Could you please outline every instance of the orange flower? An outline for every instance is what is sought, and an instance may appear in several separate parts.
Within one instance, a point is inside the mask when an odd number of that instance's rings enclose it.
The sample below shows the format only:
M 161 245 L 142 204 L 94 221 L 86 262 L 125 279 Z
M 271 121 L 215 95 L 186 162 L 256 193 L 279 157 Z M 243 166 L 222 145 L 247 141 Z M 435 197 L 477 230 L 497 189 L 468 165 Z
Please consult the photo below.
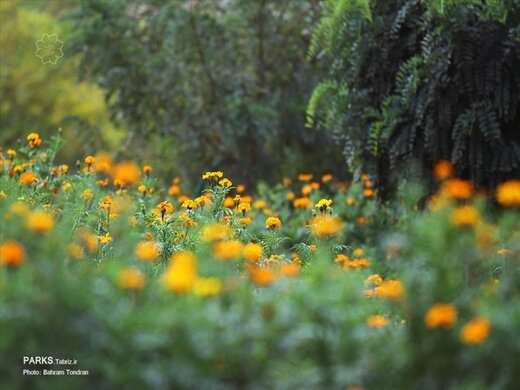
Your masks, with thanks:
M 217 259 L 222 260 L 230 260 L 239 258 L 241 254 L 243 245 L 240 241 L 234 240 L 230 240 L 228 241 L 221 241 L 215 244 L 214 249 L 214 255 Z
M 508 207 L 520 207 L 520 180 L 511 180 L 501 184 L 497 187 L 496 194 L 496 198 L 498 203 L 503 206 Z
M 381 315 L 372 315 L 368 317 L 367 321 L 367 325 L 372 328 L 381 328 L 385 327 L 388 323 L 388 319 L 385 316 Z
M 32 132 L 27 137 L 27 141 L 31 149 L 39 146 L 42 144 L 42 140 L 39 135 L 38 133 Z
M 471 197 L 474 193 L 474 188 L 472 183 L 468 181 L 460 179 L 451 179 L 444 183 L 440 191 L 448 196 L 448 197 L 456 199 L 467 199 Z
M 434 175 L 437 180 L 443 180 L 447 179 L 453 175 L 454 168 L 451 162 L 450 162 L 446 160 L 440 160 L 435 164 L 434 169 Z
M 145 285 L 145 278 L 143 274 L 137 268 L 133 267 L 128 267 L 120 272 L 118 276 L 118 284 L 120 288 L 125 289 L 136 290 L 143 289 Z
M 451 220 L 453 224 L 459 227 L 463 227 L 472 226 L 476 225 L 480 219 L 480 213 L 475 207 L 468 205 L 462 206 L 457 208 L 452 212 L 451 216 Z
M 327 183 L 333 180 L 333 176 L 330 174 L 326 174 L 322 176 L 321 180 L 323 183 Z
M 311 202 L 309 198 L 307 197 L 302 197 L 295 199 L 293 202 L 293 206 L 296 208 L 302 208 L 306 209 L 310 207 L 311 206 Z
M 26 256 L 24 247 L 16 241 L 12 240 L 10 241 L 6 241 L 0 244 L 0 264 L 7 266 L 14 267 L 18 266 L 24 262 Z
M 38 178 L 36 174 L 32 171 L 29 171 L 22 173 L 19 180 L 22 185 L 31 185 L 37 182 L 38 180 Z
M 152 262 L 156 260 L 160 255 L 160 249 L 158 244 L 153 241 L 142 241 L 137 244 L 135 248 L 134 252 L 137 258 L 142 261 L 148 262 Z
M 320 238 L 324 238 L 332 236 L 338 234 L 341 230 L 343 226 L 341 219 L 337 217 L 328 215 L 316 215 L 309 223 L 311 229 L 314 235 Z
M 266 221 L 266 228 L 271 229 L 279 229 L 281 226 L 281 221 L 279 218 L 275 217 L 268 217 Z
M 299 174 L 298 176 L 298 180 L 303 182 L 307 182 L 312 180 L 313 179 L 313 175 L 311 174 Z
M 428 310 L 425 316 L 425 323 L 428 328 L 451 328 L 457 319 L 457 309 L 453 305 L 444 303 L 436 303 Z
M 27 216 L 26 223 L 28 228 L 33 231 L 39 233 L 45 233 L 51 230 L 54 226 L 54 219 L 52 215 L 46 212 L 42 211 L 36 211 L 31 213 Z
M 125 161 L 127 162 L 122 162 L 113 167 L 111 174 L 115 184 L 116 183 L 122 186 L 126 186 L 131 185 L 138 181 L 141 177 L 141 173 L 139 167 L 134 163 L 130 161 Z
M 463 343 L 472 345 L 479 344 L 485 341 L 488 337 L 490 333 L 491 328 L 490 323 L 488 319 L 484 317 L 478 317 L 465 324 L 460 333 L 460 337 Z
M 250 277 L 253 282 L 261 286 L 266 286 L 272 284 L 275 280 L 275 275 L 273 271 L 269 268 L 264 268 L 256 266 L 252 266 L 248 268 L 248 272 Z
M 179 186 L 174 184 L 175 185 L 170 186 L 168 190 L 168 194 L 171 196 L 176 196 L 180 194 L 181 190 Z
M 249 261 L 254 262 L 258 261 L 262 256 L 263 252 L 263 249 L 261 245 L 254 243 L 249 243 L 244 246 L 243 253 L 244 258 Z
M 194 254 L 186 251 L 187 252 L 177 252 L 172 257 L 169 265 L 164 274 L 164 280 L 168 290 L 178 293 L 182 293 L 189 292 L 195 285 L 197 278 L 196 258 Z
M 377 286 L 374 290 L 374 296 L 390 300 L 395 300 L 399 299 L 403 296 L 405 291 L 400 281 L 398 280 L 385 280 L 381 285 Z
M 146 163 L 143 167 L 143 172 L 147 175 L 149 175 L 153 170 L 152 166 L 147 164 Z
M 300 267 L 298 264 L 294 263 L 285 263 L 287 264 L 282 264 L 280 267 L 280 274 L 281 274 L 288 277 L 296 277 L 300 272 Z

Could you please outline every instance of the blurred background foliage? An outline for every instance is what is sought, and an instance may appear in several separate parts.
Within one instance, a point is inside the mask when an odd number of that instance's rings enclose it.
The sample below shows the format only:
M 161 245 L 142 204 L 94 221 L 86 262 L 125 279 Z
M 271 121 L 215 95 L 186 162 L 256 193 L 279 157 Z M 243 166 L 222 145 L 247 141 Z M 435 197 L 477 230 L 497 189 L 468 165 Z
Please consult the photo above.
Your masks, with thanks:
M 302 169 L 318 171 L 344 171 L 339 149 L 327 133 L 306 130 L 304 125 L 306 102 L 321 73 L 319 66 L 307 60 L 306 54 L 314 23 L 319 19 L 320 1 L 228 0 L 168 1 L 116 0 L 110 1 L 83 1 L 72 17 L 75 27 L 71 40 L 71 49 L 82 54 L 82 74 L 86 80 L 94 80 L 105 90 L 114 119 L 128 128 L 127 144 L 133 152 L 135 145 L 150 161 L 160 160 L 162 170 L 178 169 L 188 177 L 197 177 L 203 169 L 223 169 L 230 175 L 245 182 L 251 182 L 258 178 L 279 179 L 282 174 L 293 174 Z
M 345 158 L 352 169 L 363 169 L 379 177 L 383 185 L 403 176 L 403 169 L 416 161 L 421 177 L 428 177 L 432 164 L 441 159 L 452 160 L 460 176 L 470 179 L 477 184 L 492 187 L 502 180 L 520 175 L 520 1 L 516 0 L 326 0 L 321 19 L 315 31 L 310 49 L 311 56 L 327 60 L 330 73 L 316 88 L 308 107 L 308 125 L 326 128 L 343 141 Z
M 66 41 L 71 27 L 60 18 L 64 11 L 74 6 L 75 1 L 30 1 L 9 0 L 0 2 L 0 145 L 10 145 L 23 134 L 34 130 L 44 134 L 53 134 L 61 127 L 68 146 L 61 154 L 66 161 L 72 161 L 87 149 L 102 148 L 114 148 L 124 134 L 112 124 L 104 101 L 102 89 L 92 83 L 79 81 L 77 73 L 80 57 L 65 54 L 56 64 L 49 63 L 45 64 L 36 55 L 36 42 L 46 34 L 54 34 L 62 41 Z

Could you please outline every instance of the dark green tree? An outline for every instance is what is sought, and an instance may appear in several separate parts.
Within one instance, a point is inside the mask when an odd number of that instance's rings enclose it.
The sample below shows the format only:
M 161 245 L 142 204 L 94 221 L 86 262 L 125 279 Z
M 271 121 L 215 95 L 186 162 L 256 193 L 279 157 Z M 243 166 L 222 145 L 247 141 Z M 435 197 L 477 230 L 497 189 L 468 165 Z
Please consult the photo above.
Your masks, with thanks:
M 318 81 L 319 69 L 305 59 L 312 32 L 312 26 L 318 19 L 319 1 L 231 0 L 227 1 L 205 0 L 192 1 L 90 0 L 81 2 L 81 7 L 71 16 L 77 31 L 73 46 L 74 50 L 83 54 L 83 75 L 97 81 L 107 92 L 107 98 L 114 117 L 130 129 L 129 143 L 162 157 L 169 152 L 171 165 L 187 174 L 198 176 L 201 170 L 216 168 L 223 169 L 233 177 L 251 181 L 259 177 L 279 177 L 281 173 L 293 173 L 298 169 L 328 169 L 341 166 L 341 152 L 325 132 L 313 133 L 305 130 L 305 107 L 313 87 Z
M 432 164 L 441 159 L 451 160 L 455 164 L 458 174 L 481 185 L 492 187 L 499 181 L 520 175 L 520 1 L 516 0 L 428 0 L 328 0 L 321 20 L 315 32 L 310 52 L 312 56 L 324 56 L 328 62 L 330 76 L 316 88 L 308 107 L 308 125 L 326 128 L 342 140 L 346 159 L 351 168 L 370 171 L 388 184 L 393 176 L 402 176 L 403 168 L 413 161 L 418 162 L 425 174 L 430 171 Z

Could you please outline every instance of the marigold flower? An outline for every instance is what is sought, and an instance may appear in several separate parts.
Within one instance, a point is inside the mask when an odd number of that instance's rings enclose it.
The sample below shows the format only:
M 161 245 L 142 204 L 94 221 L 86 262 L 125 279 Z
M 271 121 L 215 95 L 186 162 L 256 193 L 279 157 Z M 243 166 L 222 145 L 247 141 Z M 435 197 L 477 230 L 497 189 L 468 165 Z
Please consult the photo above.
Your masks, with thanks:
M 198 296 L 203 297 L 217 296 L 222 290 L 222 282 L 218 278 L 212 277 L 206 278 L 198 278 L 195 282 L 193 289 L 193 293 Z
M 219 181 L 219 185 L 223 187 L 231 187 L 232 185 L 232 181 L 227 178 L 224 178 Z
M 38 178 L 36 174 L 32 171 L 28 171 L 23 173 L 22 173 L 19 179 L 20 183 L 23 185 L 30 185 L 35 184 L 38 180 Z
M 92 167 L 95 163 L 96 161 L 96 157 L 92 156 L 93 155 L 89 155 L 84 158 L 84 162 L 87 166 L 88 168 Z
M 310 199 L 307 197 L 302 197 L 295 199 L 293 202 L 293 206 L 296 208 L 302 208 L 306 209 L 310 207 L 311 203 Z
M 260 267 L 255 265 L 248 268 L 248 272 L 251 280 L 255 283 L 260 286 L 266 286 L 271 284 L 276 280 L 275 275 L 273 271 L 269 268 Z
M 370 262 L 365 258 L 361 258 L 363 259 L 356 259 L 344 262 L 344 270 L 347 271 L 350 269 L 353 269 L 366 268 L 370 266 Z
M 39 146 L 42 144 L 42 140 L 37 132 L 31 132 L 27 137 L 27 141 L 30 148 L 34 148 Z
M 273 229 L 279 229 L 281 226 L 281 221 L 279 218 L 275 217 L 268 217 L 266 221 L 266 228 Z
M 195 284 L 197 279 L 197 273 L 196 258 L 194 254 L 187 251 L 175 253 L 171 258 L 170 263 L 164 274 L 164 282 L 168 290 L 178 293 L 183 293 L 191 291 Z
M 84 258 L 84 253 L 83 249 L 80 245 L 75 243 L 68 244 L 67 251 L 69 255 L 69 256 L 75 259 L 81 259 L 83 256 Z
M 299 275 L 301 269 L 299 265 L 295 263 L 286 263 L 281 265 L 279 270 L 280 274 L 281 274 L 287 277 L 295 277 Z
M 457 310 L 453 305 L 444 303 L 436 303 L 428 310 L 425 316 L 425 323 L 428 328 L 451 328 L 457 319 L 458 314 Z
M 315 204 L 315 208 L 318 209 L 323 212 L 332 206 L 333 201 L 329 199 L 321 199 Z
M 181 190 L 179 186 L 177 185 L 171 185 L 168 190 L 168 194 L 171 196 L 176 196 L 180 194 Z
M 215 181 L 220 179 L 223 178 L 223 172 L 221 171 L 208 171 L 202 175 L 202 179 L 205 180 L 213 180 Z
M 16 267 L 23 263 L 26 257 L 25 250 L 22 244 L 13 240 L 0 243 L 0 264 L 5 266 Z
M 474 206 L 466 205 L 458 207 L 452 212 L 451 216 L 451 220 L 453 224 L 459 227 L 463 227 L 472 226 L 476 225 L 480 220 L 480 214 L 478 210 Z
M 498 203 L 503 206 L 508 207 L 520 207 L 520 180 L 511 180 L 501 184 L 497 187 L 496 194 L 496 198 Z
M 244 215 L 251 210 L 251 206 L 250 203 L 242 202 L 238 205 L 237 210 L 237 211 L 241 212 Z
M 241 242 L 237 240 L 229 240 L 227 241 L 221 241 L 216 243 L 214 247 L 214 255 L 217 259 L 222 260 L 231 260 L 239 258 L 241 255 L 243 246 Z
M 188 210 L 196 209 L 198 206 L 197 202 L 191 199 L 187 199 L 182 203 L 182 207 Z
M 98 239 L 99 242 L 103 245 L 105 245 L 113 241 L 113 239 L 109 232 L 108 232 L 104 234 L 99 236 Z
M 172 204 L 168 201 L 163 201 L 158 204 L 154 210 L 154 211 L 160 215 L 163 220 L 166 215 L 171 215 L 169 214 L 173 213 L 174 208 Z
M 12 149 L 8 149 L 7 152 L 8 157 L 12 160 L 13 158 L 14 160 L 14 156 L 15 158 L 17 154 L 16 150 Z
M 381 328 L 385 327 L 388 323 L 388 319 L 385 316 L 381 315 L 372 315 L 367 318 L 367 325 L 371 328 Z
M 333 180 L 333 176 L 330 174 L 326 174 L 322 176 L 321 180 L 323 183 L 327 183 Z
M 137 244 L 134 250 L 134 252 L 137 258 L 142 261 L 152 262 L 156 260 L 160 255 L 160 249 L 158 244 L 152 241 L 142 241 Z
M 364 189 L 363 192 L 363 196 L 367 198 L 371 198 L 375 196 L 375 191 L 372 189 Z
M 335 258 L 335 263 L 343 263 L 349 261 L 349 257 L 347 255 L 343 254 L 337 254 Z
M 267 202 L 264 200 L 258 200 L 254 202 L 253 207 L 258 210 L 262 210 L 266 208 L 267 206 Z
M 27 216 L 26 223 L 27 227 L 31 230 L 38 233 L 42 234 L 47 232 L 51 230 L 54 226 L 54 220 L 53 216 L 49 213 L 44 211 L 34 211 Z
M 454 168 L 452 163 L 448 161 L 444 160 L 440 160 L 435 164 L 434 169 L 434 175 L 437 180 L 443 180 L 447 179 L 453 175 Z
M 298 180 L 303 182 L 307 182 L 312 180 L 313 179 L 313 175 L 311 174 L 299 174 L 298 176 Z
M 369 286 L 367 287 L 374 286 L 380 286 L 383 282 L 383 278 L 378 274 L 371 274 L 373 275 L 369 275 L 365 281 L 365 286 Z
M 356 200 L 354 198 L 350 197 L 348 197 L 345 201 L 345 203 L 349 206 L 356 204 Z
M 231 228 L 227 225 L 221 224 L 210 224 L 203 227 L 201 237 L 203 241 L 210 241 L 226 240 L 232 237 L 232 232 Z
M 354 249 L 353 253 L 352 253 L 354 257 L 360 257 L 364 256 L 364 250 L 361 248 L 357 248 L 355 249 Z
M 243 255 L 245 259 L 252 262 L 256 262 L 257 261 L 262 257 L 263 253 L 263 249 L 261 245 L 254 243 L 249 243 L 244 246 L 243 251 Z
M 224 199 L 223 206 L 227 208 L 234 208 L 235 206 L 235 202 L 233 198 L 228 196 Z
M 122 186 L 128 186 L 133 184 L 139 180 L 141 176 L 140 168 L 133 162 L 129 161 L 125 161 L 118 164 L 112 168 L 111 175 L 115 184 L 116 182 Z
M 129 267 L 119 272 L 117 281 L 119 287 L 123 289 L 138 290 L 143 289 L 145 285 L 145 278 L 141 271 L 135 267 Z
M 309 223 L 312 233 L 316 236 L 320 238 L 324 238 L 332 236 L 338 234 L 341 230 L 343 226 L 341 219 L 335 216 L 325 215 L 316 215 Z
M 463 343 L 473 345 L 483 343 L 488 337 L 490 333 L 491 327 L 490 323 L 488 319 L 484 317 L 477 317 L 468 322 L 461 330 L 460 337 Z
M 441 189 L 441 192 L 451 198 L 456 199 L 469 199 L 474 193 L 474 188 L 472 183 L 468 181 L 460 179 L 450 179 L 444 183 Z
M 98 246 L 98 242 L 96 236 L 87 230 L 84 229 L 79 231 L 79 236 L 82 240 L 85 245 L 86 249 L 91 253 L 95 252 L 96 251 Z
M 149 175 L 153 170 L 152 166 L 147 164 L 146 163 L 143 167 L 143 172 L 147 175 Z
M 374 290 L 374 296 L 390 300 L 395 300 L 399 299 L 403 296 L 405 291 L 400 281 L 398 280 L 385 280 L 381 285 L 377 286 Z
M 245 192 L 246 188 L 243 184 L 239 184 L 238 186 L 237 184 L 236 191 L 239 195 L 240 194 Z

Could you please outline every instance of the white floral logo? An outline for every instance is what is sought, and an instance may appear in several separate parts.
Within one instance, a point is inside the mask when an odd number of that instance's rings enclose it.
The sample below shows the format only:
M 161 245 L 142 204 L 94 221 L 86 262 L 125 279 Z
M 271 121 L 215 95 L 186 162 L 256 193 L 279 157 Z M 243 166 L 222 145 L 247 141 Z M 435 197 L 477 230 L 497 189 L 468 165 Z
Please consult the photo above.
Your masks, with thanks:
M 56 64 L 63 56 L 63 42 L 58 38 L 56 34 L 44 34 L 41 39 L 36 41 L 36 56 L 41 60 L 43 64 Z

